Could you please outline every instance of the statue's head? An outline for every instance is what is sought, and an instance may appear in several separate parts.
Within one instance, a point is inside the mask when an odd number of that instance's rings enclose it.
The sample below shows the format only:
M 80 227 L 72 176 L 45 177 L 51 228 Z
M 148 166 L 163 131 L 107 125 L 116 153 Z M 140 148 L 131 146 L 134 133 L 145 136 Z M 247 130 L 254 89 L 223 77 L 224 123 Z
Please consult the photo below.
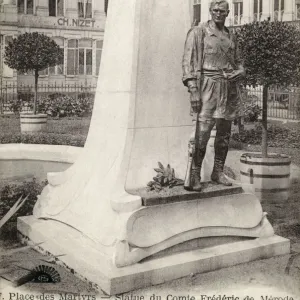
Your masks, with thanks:
M 212 19 L 215 23 L 222 23 L 224 24 L 227 17 L 229 13 L 229 5 L 228 1 L 224 0 L 212 0 L 210 4 L 210 12 Z

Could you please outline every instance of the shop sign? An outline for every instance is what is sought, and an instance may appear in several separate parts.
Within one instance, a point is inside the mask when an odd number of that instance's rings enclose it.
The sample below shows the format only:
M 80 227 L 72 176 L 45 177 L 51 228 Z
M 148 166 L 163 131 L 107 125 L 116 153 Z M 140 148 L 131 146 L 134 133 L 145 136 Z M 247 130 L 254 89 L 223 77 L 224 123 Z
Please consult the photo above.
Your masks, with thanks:
M 84 27 L 94 27 L 95 21 L 96 20 L 88 19 L 73 19 L 63 18 L 59 18 L 57 21 L 58 25 L 63 26 L 67 26 Z

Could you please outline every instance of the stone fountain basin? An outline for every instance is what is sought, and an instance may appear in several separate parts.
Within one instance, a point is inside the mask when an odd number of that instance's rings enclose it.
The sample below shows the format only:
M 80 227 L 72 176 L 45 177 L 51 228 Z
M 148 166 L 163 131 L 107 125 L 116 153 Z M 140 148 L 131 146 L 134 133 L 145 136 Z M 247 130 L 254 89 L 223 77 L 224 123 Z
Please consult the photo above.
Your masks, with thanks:
M 73 164 L 83 148 L 79 147 L 58 145 L 28 144 L 0 144 L 0 179 L 1 181 L 30 178 L 34 177 L 38 180 L 46 180 L 48 172 L 60 172 L 65 170 Z

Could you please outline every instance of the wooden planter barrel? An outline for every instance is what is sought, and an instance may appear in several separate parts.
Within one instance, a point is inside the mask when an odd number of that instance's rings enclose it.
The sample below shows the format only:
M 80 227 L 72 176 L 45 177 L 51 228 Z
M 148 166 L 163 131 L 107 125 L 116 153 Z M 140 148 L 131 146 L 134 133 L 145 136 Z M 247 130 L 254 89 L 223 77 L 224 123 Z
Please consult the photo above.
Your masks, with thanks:
M 242 187 L 247 192 L 254 194 L 262 201 L 272 201 L 276 202 L 289 199 L 290 181 L 290 169 L 291 159 L 288 155 L 269 153 L 267 158 L 262 158 L 260 153 L 243 153 L 240 159 L 240 171 Z
M 45 129 L 47 121 L 47 114 L 36 114 L 36 115 L 28 113 L 22 113 L 24 114 L 20 114 L 20 120 L 21 128 L 21 132 L 37 132 L 42 131 Z

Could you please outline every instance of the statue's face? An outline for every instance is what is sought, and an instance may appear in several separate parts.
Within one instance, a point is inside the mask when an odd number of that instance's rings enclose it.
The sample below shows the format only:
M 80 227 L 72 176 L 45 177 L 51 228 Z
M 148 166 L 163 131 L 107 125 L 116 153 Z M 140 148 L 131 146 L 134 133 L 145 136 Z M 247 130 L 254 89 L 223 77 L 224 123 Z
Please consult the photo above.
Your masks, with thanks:
M 210 12 L 212 19 L 215 23 L 219 23 L 224 24 L 227 17 L 229 13 L 229 11 L 226 3 L 219 3 L 221 4 L 217 4 L 212 7 L 211 6 Z

